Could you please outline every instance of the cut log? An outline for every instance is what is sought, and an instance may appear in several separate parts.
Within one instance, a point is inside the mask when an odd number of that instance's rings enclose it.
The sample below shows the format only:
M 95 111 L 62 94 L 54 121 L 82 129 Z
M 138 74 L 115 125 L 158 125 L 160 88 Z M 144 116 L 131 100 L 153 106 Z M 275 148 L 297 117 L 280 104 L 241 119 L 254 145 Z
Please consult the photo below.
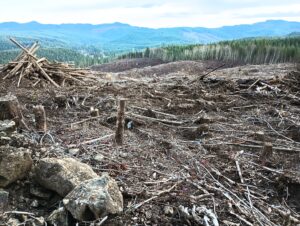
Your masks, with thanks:
M 40 132 L 46 133 L 47 131 L 47 126 L 46 113 L 44 107 L 41 105 L 39 105 L 34 107 L 34 112 L 36 125 L 36 129 L 39 133 Z
M 125 99 L 121 99 L 119 102 L 119 106 L 117 118 L 117 127 L 115 136 L 115 140 L 117 145 L 123 145 L 124 128 L 125 120 Z
M 34 64 L 45 78 L 46 79 L 50 81 L 54 86 L 58 88 L 60 87 L 56 82 L 52 80 L 49 76 L 37 62 L 34 62 Z
M 6 95 L 8 96 L 0 97 L 0 110 L 1 108 L 0 115 L 0 120 L 12 120 L 16 122 L 17 127 L 28 129 L 28 128 L 24 120 L 21 110 L 17 97 L 12 95 Z
M 14 39 L 12 38 L 10 38 L 11 41 L 19 47 L 27 54 L 31 57 L 36 60 L 38 60 L 38 58 L 33 55 L 30 50 L 29 50 L 24 47 L 18 42 Z M 36 48 L 34 47 L 35 43 L 32 47 L 32 49 Z

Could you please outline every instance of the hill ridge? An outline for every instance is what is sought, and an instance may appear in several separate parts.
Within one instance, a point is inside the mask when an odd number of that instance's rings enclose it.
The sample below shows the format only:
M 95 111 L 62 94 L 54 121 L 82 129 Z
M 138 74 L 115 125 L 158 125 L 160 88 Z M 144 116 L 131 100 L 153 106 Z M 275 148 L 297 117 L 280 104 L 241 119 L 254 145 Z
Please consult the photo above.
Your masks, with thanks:
M 115 51 L 126 51 L 134 49 L 142 49 L 148 47 L 154 47 L 173 44 L 194 44 L 199 43 L 203 44 L 220 41 L 238 39 L 250 37 L 262 37 L 285 36 L 294 32 L 300 32 L 300 22 L 292 22 L 281 20 L 267 20 L 267 21 L 250 24 L 245 24 L 230 26 L 225 26 L 217 28 L 194 27 L 154 28 L 139 27 L 119 22 L 104 24 L 73 24 L 69 23 L 63 24 L 44 24 L 34 21 L 26 23 L 10 22 L 0 23 L 0 38 L 4 38 L 11 36 L 33 39 L 48 40 L 56 40 L 61 43 L 65 43 L 71 47 L 96 46 L 101 49 Z

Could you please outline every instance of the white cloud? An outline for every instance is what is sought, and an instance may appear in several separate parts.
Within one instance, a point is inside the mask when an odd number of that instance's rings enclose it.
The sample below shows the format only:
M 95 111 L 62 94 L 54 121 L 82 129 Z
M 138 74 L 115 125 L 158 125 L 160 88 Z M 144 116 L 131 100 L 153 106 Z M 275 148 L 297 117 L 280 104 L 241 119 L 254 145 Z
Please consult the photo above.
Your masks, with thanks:
M 121 1 L 103 0 L 25 0 L 11 0 L 0 3 L 0 21 L 11 21 L 26 22 L 35 20 L 44 23 L 91 23 L 96 24 L 118 22 L 128 23 L 133 25 L 149 27 L 165 27 L 188 26 L 218 27 L 218 26 L 257 22 L 269 19 L 284 19 L 292 21 L 300 21 L 300 5 L 299 0 L 289 0 L 287 3 L 280 0 L 179 0 L 125 0 Z

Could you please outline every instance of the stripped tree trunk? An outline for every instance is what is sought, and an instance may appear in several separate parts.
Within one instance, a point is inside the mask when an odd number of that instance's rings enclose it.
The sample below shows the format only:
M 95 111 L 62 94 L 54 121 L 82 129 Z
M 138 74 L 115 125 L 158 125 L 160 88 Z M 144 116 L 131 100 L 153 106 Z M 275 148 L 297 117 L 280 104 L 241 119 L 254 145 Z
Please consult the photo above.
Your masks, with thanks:
M 41 105 L 39 105 L 34 107 L 34 112 L 36 125 L 36 129 L 39 133 L 40 132 L 46 133 L 47 131 L 47 126 L 46 113 L 44 107 Z
M 273 153 L 273 147 L 272 143 L 266 142 L 264 145 L 263 150 L 261 152 L 260 157 L 260 161 L 263 166 L 264 164 L 265 166 L 266 162 L 270 161 Z
M 117 127 L 115 136 L 115 140 L 117 145 L 123 145 L 124 126 L 125 122 L 125 100 L 123 99 L 121 99 L 119 103 L 119 106 L 117 118 Z

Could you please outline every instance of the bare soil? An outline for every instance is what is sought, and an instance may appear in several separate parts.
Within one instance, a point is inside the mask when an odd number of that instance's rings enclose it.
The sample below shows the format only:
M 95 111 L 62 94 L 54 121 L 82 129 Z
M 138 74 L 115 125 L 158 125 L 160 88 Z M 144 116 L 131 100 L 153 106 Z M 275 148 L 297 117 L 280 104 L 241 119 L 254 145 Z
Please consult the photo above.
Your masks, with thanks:
M 23 113 L 29 125 L 33 128 L 33 106 L 42 104 L 47 112 L 49 132 L 55 143 L 48 136 L 41 142 L 41 136 L 33 131 L 23 131 L 24 135 L 32 142 L 33 156 L 35 162 L 44 157 L 73 157 L 92 166 L 96 173 L 108 172 L 118 183 L 123 194 L 125 203 L 123 215 L 109 216 L 103 225 L 205 225 L 203 212 L 198 217 L 193 212 L 193 207 L 204 207 L 210 210 L 218 219 L 220 225 L 286 225 L 287 220 L 296 226 L 300 221 L 300 115 L 300 74 L 295 72 L 294 64 L 250 65 L 218 69 L 200 80 L 200 76 L 208 73 L 222 62 L 194 62 L 190 61 L 164 64 L 144 68 L 127 70 L 117 73 L 93 73 L 99 77 L 96 82 L 84 85 L 70 86 L 59 89 L 54 88 L 49 84 L 42 87 L 29 87 L 23 82 L 21 88 L 16 88 L 16 81 L 8 80 L 1 80 L 0 93 L 4 95 L 11 93 L 16 95 L 23 107 Z M 7 189 L 10 193 L 10 210 L 26 211 L 39 216 L 47 217 L 51 211 L 61 206 L 61 198 L 54 194 L 49 202 L 38 201 L 38 207 L 33 207 L 32 202 L 38 199 L 28 192 L 31 186 L 38 186 L 29 175 L 26 179 L 13 184 Z M 126 98 L 126 128 L 123 146 L 116 146 L 113 138 L 116 126 L 117 103 L 119 98 Z M 265 160 L 260 159 L 266 141 L 273 145 L 273 154 Z M 99 108 L 100 117 L 91 118 L 89 111 L 90 107 Z M 74 157 L 69 152 L 70 147 L 81 149 Z M 104 139 L 86 144 L 87 141 L 111 135 Z M 91 225 L 97 222 L 81 222 L 80 225 Z M 6 214 L 6 220 L 12 215 Z
M 166 63 L 165 62 L 159 59 L 141 58 L 137 58 L 135 59 L 131 59 L 117 60 L 113 62 L 103 64 L 99 65 L 95 65 L 91 67 L 92 70 L 102 72 L 120 72 L 133 69 L 140 68 L 148 67 L 157 65 L 162 64 Z

